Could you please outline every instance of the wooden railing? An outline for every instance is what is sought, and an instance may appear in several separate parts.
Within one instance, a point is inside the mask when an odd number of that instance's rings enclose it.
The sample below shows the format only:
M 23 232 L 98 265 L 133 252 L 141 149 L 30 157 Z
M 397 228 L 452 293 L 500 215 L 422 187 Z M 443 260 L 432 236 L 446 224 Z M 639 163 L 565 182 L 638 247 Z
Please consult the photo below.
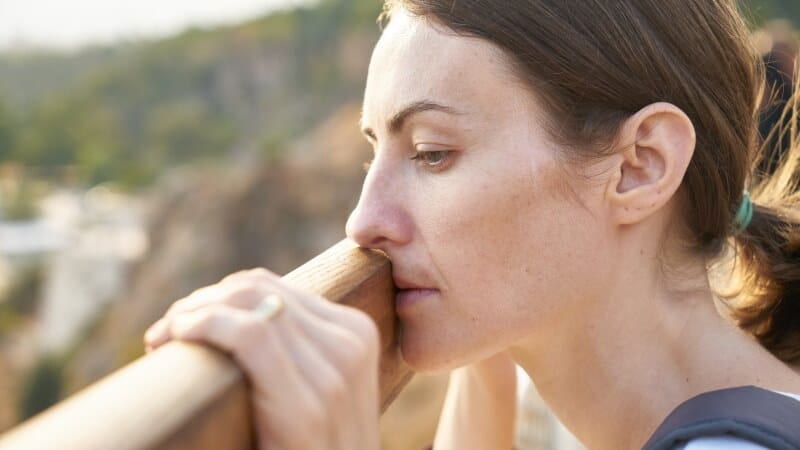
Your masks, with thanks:
M 247 384 L 243 374 L 228 356 L 202 346 L 172 342 L 139 359 L 0 437 L 0 450 L 105 450 L 140 449 L 247 450 L 254 448 Z M 402 363 L 396 343 L 393 292 L 390 263 L 381 253 L 361 249 L 345 239 L 283 278 L 290 283 L 336 302 L 356 307 L 366 312 L 376 321 L 381 332 L 382 354 L 380 369 L 380 396 L 384 410 L 411 377 L 411 371 Z

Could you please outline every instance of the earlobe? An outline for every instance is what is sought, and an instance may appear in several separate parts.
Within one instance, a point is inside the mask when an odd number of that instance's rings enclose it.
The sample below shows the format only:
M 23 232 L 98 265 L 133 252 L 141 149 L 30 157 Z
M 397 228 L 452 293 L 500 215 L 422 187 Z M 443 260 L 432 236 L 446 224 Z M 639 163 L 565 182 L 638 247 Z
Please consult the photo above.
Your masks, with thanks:
M 625 122 L 620 130 L 617 140 L 622 145 L 615 169 L 616 174 L 608 188 L 607 195 L 611 203 L 613 221 L 619 225 L 630 225 L 643 221 L 663 208 L 672 198 L 679 188 L 692 157 L 696 139 L 693 124 L 683 111 L 673 105 L 666 103 L 656 103 L 645 107 Z

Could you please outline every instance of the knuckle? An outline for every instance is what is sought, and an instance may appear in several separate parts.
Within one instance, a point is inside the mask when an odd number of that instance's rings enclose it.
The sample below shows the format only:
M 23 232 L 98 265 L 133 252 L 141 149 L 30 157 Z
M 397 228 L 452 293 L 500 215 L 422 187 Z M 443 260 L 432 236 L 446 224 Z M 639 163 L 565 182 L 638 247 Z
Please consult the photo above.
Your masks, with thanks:
M 217 317 L 213 312 L 209 311 L 196 312 L 197 316 L 195 326 L 203 329 L 207 329 L 213 324 Z
M 190 296 L 190 297 L 186 297 L 178 300 L 172 303 L 167 310 L 168 311 L 164 315 L 168 316 L 174 315 L 181 311 L 185 309 L 189 299 L 192 295 L 198 291 L 194 291 Z
M 343 375 L 335 371 L 321 380 L 320 381 L 320 393 L 326 403 L 333 405 L 341 404 L 346 398 L 347 386 Z
M 229 301 L 232 297 L 234 302 L 244 297 L 251 298 L 263 296 L 270 287 L 277 283 L 273 279 L 272 275 L 260 275 L 254 276 L 248 271 L 245 276 L 239 276 L 225 280 L 226 289 L 228 293 Z M 260 269 L 265 271 L 265 269 Z
M 360 342 L 363 342 L 369 345 L 374 345 L 376 349 L 380 338 L 380 334 L 376 324 L 368 315 L 358 310 L 353 310 L 352 325 L 352 332 L 356 334 Z
M 364 368 L 369 366 L 373 353 L 368 344 L 354 337 L 342 341 L 338 347 L 342 350 L 337 352 L 336 359 L 338 368 L 341 372 L 344 379 L 349 379 L 358 375 Z
M 164 314 L 164 317 L 171 317 L 176 316 L 181 307 L 178 304 L 178 302 L 175 302 L 169 306 L 167 310 Z
M 190 330 L 207 330 L 213 321 L 213 315 L 208 311 L 195 311 L 193 312 L 179 313 L 175 315 L 169 323 L 170 333 L 174 335 L 180 335 Z
M 228 297 L 228 301 L 235 300 L 242 297 L 256 297 L 262 294 L 262 290 L 261 290 L 259 285 L 251 280 L 247 280 L 237 284 L 232 288 L 229 296 Z
M 221 279 L 219 283 L 222 284 L 226 284 L 234 280 L 238 277 L 239 272 L 235 272 L 237 273 L 232 273 L 225 276 Z
M 246 357 L 248 349 L 257 347 L 260 339 L 263 335 L 263 325 L 255 320 L 246 320 L 238 323 L 233 331 L 232 342 L 234 347 L 241 350 Z
M 358 341 L 353 347 L 352 352 L 352 356 L 351 365 L 354 367 L 361 367 L 365 361 L 369 360 L 372 354 L 371 348 L 366 342 L 362 341 Z
M 259 267 L 257 268 L 249 269 L 238 272 L 229 276 L 233 280 L 247 280 L 251 282 L 261 281 L 268 280 L 274 280 L 280 277 L 263 267 Z
M 304 403 L 304 409 L 303 418 L 306 423 L 307 429 L 316 430 L 323 430 L 327 428 L 327 415 L 323 405 L 317 398 L 309 398 Z
M 272 278 L 276 275 L 275 274 L 268 270 L 262 267 L 257 267 L 259 268 L 254 268 L 247 271 L 246 272 L 247 274 L 251 276 L 260 277 Z
M 238 280 L 245 279 L 251 276 L 252 270 L 239 270 L 241 271 L 234 272 L 226 276 L 222 279 L 221 283 L 227 283 Z

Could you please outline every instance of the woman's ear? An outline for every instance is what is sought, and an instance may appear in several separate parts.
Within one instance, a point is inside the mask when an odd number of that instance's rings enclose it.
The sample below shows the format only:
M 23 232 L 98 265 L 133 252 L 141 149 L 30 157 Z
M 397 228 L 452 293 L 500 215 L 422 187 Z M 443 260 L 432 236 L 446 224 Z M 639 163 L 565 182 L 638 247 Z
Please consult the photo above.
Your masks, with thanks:
M 661 209 L 673 196 L 680 186 L 695 149 L 696 139 L 694 126 L 686 114 L 680 108 L 668 103 L 655 103 L 644 108 L 628 119 L 621 128 L 616 140 L 622 147 L 617 156 L 613 167 L 614 175 L 608 185 L 606 195 L 610 202 L 612 217 L 616 225 L 630 225 L 643 221 Z

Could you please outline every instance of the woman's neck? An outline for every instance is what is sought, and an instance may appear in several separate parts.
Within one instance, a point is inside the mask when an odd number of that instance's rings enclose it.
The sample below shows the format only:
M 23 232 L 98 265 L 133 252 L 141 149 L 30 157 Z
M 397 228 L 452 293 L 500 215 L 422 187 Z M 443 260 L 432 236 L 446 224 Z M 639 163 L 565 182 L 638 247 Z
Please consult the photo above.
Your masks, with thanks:
M 702 261 L 696 262 L 695 286 L 681 294 L 665 289 L 653 274 L 663 272 L 642 266 L 624 272 L 603 295 L 579 303 L 580 307 L 564 315 L 558 325 L 530 336 L 510 348 L 513 358 L 528 372 L 545 401 L 559 418 L 584 444 L 593 449 L 639 449 L 663 420 L 679 403 L 700 393 L 722 388 L 752 384 L 774 389 L 800 392 L 800 377 L 766 351 L 756 342 L 717 313 Z

